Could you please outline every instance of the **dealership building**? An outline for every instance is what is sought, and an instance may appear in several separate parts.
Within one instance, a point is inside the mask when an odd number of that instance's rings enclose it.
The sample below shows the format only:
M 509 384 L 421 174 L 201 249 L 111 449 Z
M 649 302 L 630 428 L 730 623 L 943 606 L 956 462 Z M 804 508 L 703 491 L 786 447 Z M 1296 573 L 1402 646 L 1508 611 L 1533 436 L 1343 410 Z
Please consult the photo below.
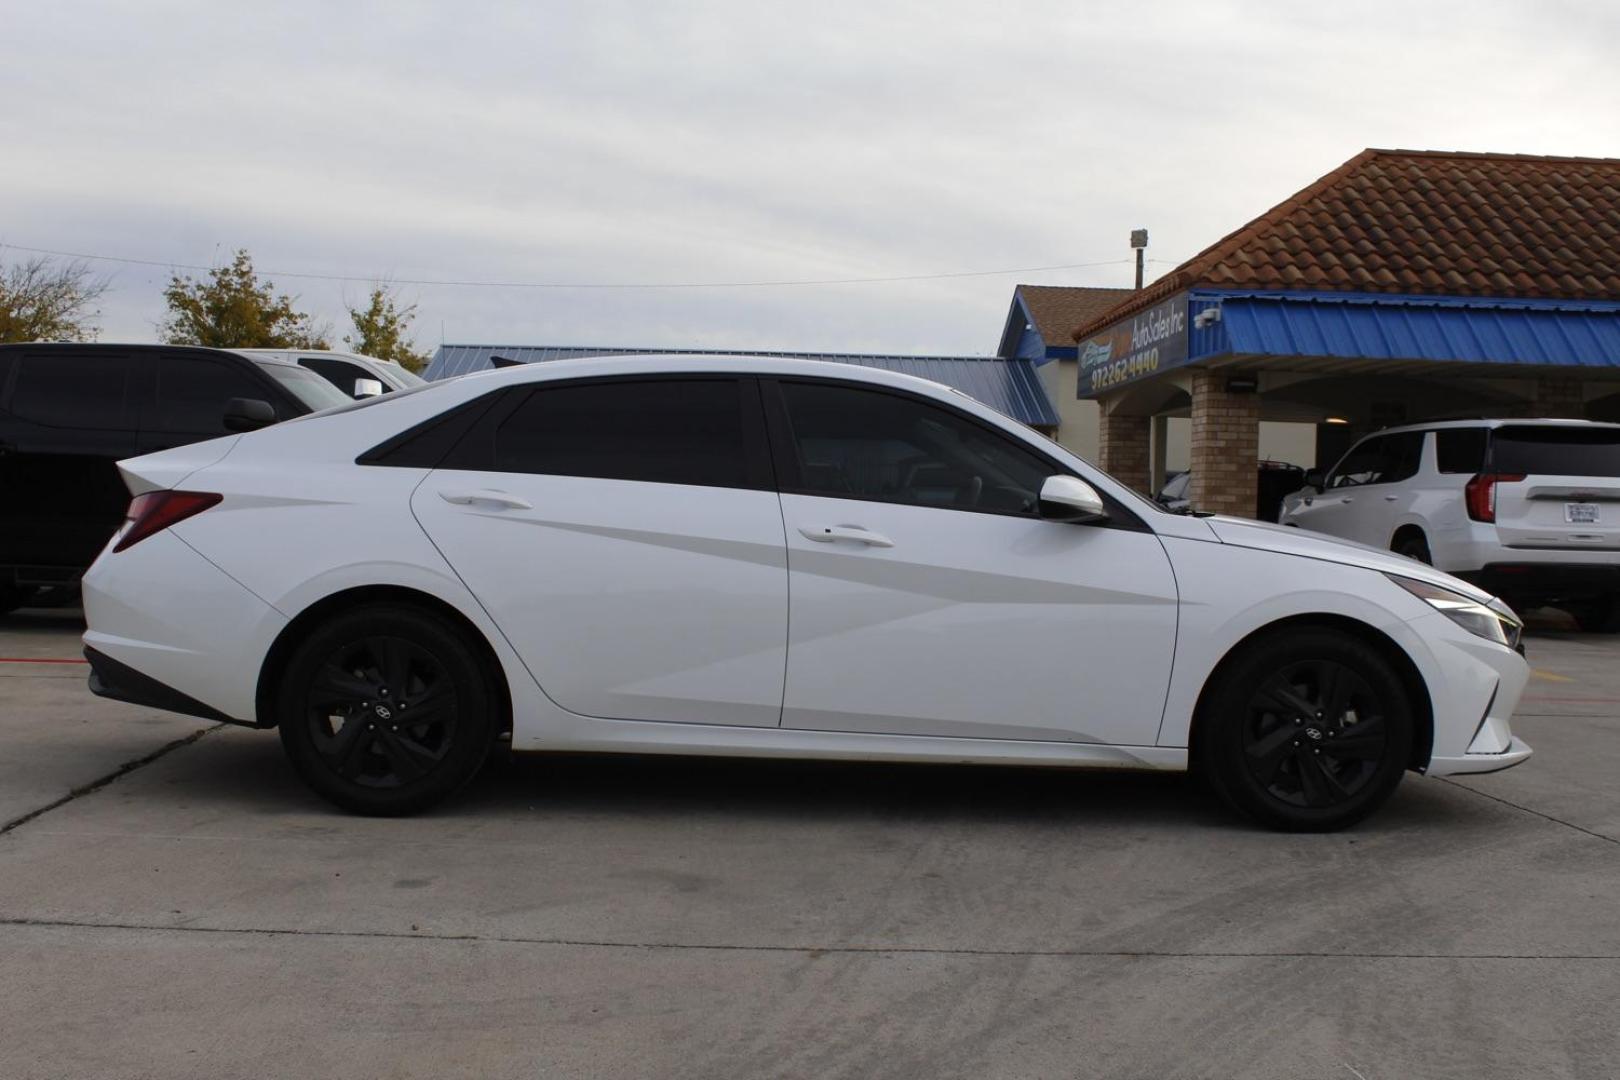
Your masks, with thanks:
M 1620 418 L 1620 160 L 1486 154 L 1367 150 L 1147 286 L 1078 321 L 1071 331 L 1073 387 L 1074 399 L 1096 402 L 1098 461 L 1109 473 L 1149 491 L 1171 457 L 1169 424 L 1187 419 L 1192 506 L 1211 511 L 1253 515 L 1263 424 L 1286 424 L 1313 433 L 1307 465 L 1329 466 L 1358 435 L 1398 423 L 1483 416 Z

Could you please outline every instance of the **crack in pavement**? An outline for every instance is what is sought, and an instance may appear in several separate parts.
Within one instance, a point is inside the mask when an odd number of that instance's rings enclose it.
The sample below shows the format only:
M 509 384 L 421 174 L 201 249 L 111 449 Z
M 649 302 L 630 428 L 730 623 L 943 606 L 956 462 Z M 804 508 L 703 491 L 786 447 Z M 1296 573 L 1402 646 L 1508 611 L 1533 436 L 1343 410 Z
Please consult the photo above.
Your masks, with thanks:
M 1441 782 L 1472 794 L 1524 812 L 1614 845 L 1620 846 L 1620 839 L 1593 830 L 1555 816 L 1514 802 L 1506 798 L 1478 790 L 1448 777 L 1435 777 Z
M 174 751 L 196 742 L 204 736 L 225 727 L 225 723 L 217 723 L 170 742 L 143 756 L 120 765 L 110 773 L 81 786 L 72 789 L 62 797 L 0 825 L 1 837 L 51 811 L 99 790 L 128 774 L 156 761 Z
M 754 944 L 659 942 L 630 942 L 599 939 L 576 939 L 494 934 L 458 934 L 423 932 L 183 926 L 113 921 L 0 917 L 0 927 L 109 930 L 168 933 L 335 939 L 455 942 L 652 951 L 698 951 L 822 955 L 910 955 L 1042 958 L 1425 960 L 1454 961 L 1620 961 L 1620 953 L 1564 954 L 1511 953 L 1429 953 L 1294 951 L 1197 951 L 1134 949 L 1030 949 L 958 948 L 929 946 Z

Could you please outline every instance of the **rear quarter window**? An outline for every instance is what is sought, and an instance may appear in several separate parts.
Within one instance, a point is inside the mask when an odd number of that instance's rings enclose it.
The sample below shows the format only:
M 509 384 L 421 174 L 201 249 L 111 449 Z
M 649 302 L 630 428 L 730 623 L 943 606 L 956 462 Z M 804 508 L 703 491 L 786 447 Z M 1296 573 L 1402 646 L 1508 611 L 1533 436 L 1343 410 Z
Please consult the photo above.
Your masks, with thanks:
M 1526 425 L 1497 428 L 1491 441 L 1491 471 L 1501 474 L 1608 477 L 1620 477 L 1620 428 L 1587 428 Z
M 1483 470 L 1486 444 L 1486 430 L 1482 428 L 1466 428 L 1462 429 L 1442 429 L 1436 432 L 1437 460 L 1438 471 L 1443 474 L 1474 474 Z

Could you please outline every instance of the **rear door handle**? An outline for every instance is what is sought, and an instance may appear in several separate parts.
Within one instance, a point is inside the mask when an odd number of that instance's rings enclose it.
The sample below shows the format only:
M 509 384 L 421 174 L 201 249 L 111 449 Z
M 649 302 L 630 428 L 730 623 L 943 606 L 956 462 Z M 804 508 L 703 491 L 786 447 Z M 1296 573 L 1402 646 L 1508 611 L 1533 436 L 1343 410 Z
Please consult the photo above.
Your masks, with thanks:
M 532 509 L 531 503 L 519 497 L 495 489 L 478 489 L 465 491 L 439 491 L 440 497 L 448 503 L 456 505 L 470 505 L 476 503 L 486 503 L 509 509 Z
M 817 542 L 832 542 L 840 540 L 854 541 L 871 547 L 891 548 L 895 545 L 889 538 L 858 526 L 840 525 L 836 526 L 806 526 L 799 529 L 802 536 L 809 540 Z
M 1384 497 L 1385 501 L 1393 502 L 1398 500 L 1398 496 L 1394 495 L 1385 495 Z

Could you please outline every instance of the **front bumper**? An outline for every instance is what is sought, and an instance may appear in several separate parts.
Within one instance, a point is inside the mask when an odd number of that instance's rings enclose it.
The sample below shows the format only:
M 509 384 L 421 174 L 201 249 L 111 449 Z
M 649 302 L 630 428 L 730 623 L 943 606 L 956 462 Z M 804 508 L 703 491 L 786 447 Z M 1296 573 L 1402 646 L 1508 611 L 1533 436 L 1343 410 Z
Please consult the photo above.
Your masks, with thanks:
M 1484 774 L 1501 771 L 1521 763 L 1532 755 L 1533 749 L 1516 736 L 1510 736 L 1507 749 L 1496 753 L 1471 753 L 1458 757 L 1432 757 L 1427 774 L 1437 776 Z

